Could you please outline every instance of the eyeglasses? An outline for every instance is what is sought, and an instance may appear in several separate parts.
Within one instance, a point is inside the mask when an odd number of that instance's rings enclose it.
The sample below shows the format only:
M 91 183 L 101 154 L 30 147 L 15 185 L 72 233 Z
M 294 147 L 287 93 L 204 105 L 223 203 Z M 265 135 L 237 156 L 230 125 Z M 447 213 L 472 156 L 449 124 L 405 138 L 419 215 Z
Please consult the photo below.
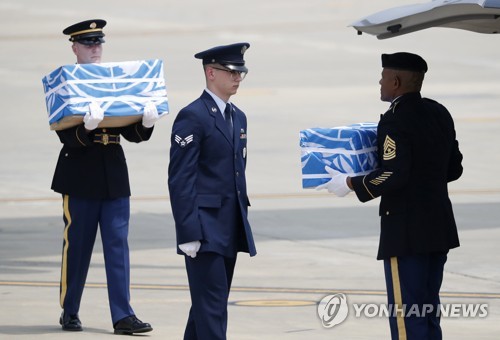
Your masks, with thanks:
M 220 68 L 212 66 L 212 68 L 230 73 L 231 75 L 232 80 L 237 80 L 239 76 L 241 79 L 242 80 L 246 77 L 247 73 L 248 72 L 242 71 L 233 70 L 222 68 Z

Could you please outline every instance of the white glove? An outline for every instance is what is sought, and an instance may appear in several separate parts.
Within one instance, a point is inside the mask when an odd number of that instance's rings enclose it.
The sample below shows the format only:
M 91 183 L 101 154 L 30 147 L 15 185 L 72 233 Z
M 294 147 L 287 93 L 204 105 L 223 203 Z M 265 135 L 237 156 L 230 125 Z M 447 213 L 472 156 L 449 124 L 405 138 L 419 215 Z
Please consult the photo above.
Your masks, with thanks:
M 328 182 L 320 185 L 316 187 L 316 190 L 327 189 L 329 193 L 333 193 L 339 197 L 345 197 L 348 193 L 352 191 L 347 184 L 347 179 L 348 175 L 335 170 L 325 165 L 325 170 L 331 175 L 332 179 Z
M 180 250 L 182 251 L 188 256 L 195 258 L 199 249 L 200 249 L 201 244 L 200 241 L 194 241 L 190 242 L 182 244 L 179 245 Z
M 152 102 L 148 102 L 145 106 L 142 121 L 142 125 L 147 128 L 151 128 L 159 118 L 160 118 L 156 107 Z
M 88 130 L 93 130 L 97 128 L 99 123 L 103 120 L 104 116 L 104 111 L 97 103 L 93 102 L 92 101 L 89 105 L 89 112 L 86 113 L 83 119 L 85 128 Z

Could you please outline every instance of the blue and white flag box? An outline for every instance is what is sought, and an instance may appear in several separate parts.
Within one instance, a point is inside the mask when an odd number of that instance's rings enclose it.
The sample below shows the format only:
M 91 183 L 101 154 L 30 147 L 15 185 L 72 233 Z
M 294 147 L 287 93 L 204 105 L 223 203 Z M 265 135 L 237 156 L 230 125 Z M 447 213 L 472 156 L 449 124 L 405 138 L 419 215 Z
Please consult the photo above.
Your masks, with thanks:
M 330 128 L 312 128 L 300 131 L 300 140 L 302 171 L 302 184 L 303 188 L 313 188 L 329 181 L 332 177 L 325 171 L 325 165 L 344 173 L 359 175 L 367 174 L 378 167 L 377 144 L 377 123 L 359 123 L 345 126 Z
M 54 130 L 65 129 L 80 124 L 88 110 L 89 102 L 96 102 L 105 112 L 104 118 L 98 127 L 110 127 L 125 126 L 136 122 L 142 119 L 145 103 L 151 102 L 156 106 L 160 116 L 168 113 L 169 109 L 162 60 L 157 59 L 93 64 L 78 64 L 66 65 L 58 68 L 42 79 L 44 89 L 50 127 Z

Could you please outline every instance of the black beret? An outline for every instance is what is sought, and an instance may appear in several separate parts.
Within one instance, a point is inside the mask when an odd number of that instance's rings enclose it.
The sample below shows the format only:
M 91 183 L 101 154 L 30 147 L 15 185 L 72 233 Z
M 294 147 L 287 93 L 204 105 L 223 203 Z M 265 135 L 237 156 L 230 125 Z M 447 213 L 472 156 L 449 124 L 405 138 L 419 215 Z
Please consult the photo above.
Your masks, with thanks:
M 80 22 L 72 25 L 68 27 L 63 30 L 63 34 L 70 35 L 69 40 L 73 42 L 78 42 L 85 45 L 91 45 L 103 43 L 105 42 L 103 38 L 105 35 L 103 32 L 103 28 L 106 24 L 106 21 L 101 19 L 94 19 Z
M 245 62 L 243 58 L 245 52 L 249 48 L 250 44 L 245 42 L 228 45 L 218 46 L 198 53 L 193 56 L 198 59 L 202 59 L 203 65 L 207 64 L 211 64 L 215 63 L 220 64 L 232 70 L 247 72 L 248 70 L 245 66 Z
M 413 71 L 426 73 L 428 69 L 426 61 L 421 57 L 415 54 L 404 52 L 399 52 L 392 54 L 382 54 L 382 67 L 385 68 Z

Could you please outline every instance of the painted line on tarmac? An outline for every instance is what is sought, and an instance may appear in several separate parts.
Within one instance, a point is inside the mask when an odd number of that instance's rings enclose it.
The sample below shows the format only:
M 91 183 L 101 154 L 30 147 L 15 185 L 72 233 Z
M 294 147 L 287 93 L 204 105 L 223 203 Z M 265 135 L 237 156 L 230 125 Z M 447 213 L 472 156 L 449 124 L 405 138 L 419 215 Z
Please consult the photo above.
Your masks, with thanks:
M 343 289 L 325 289 L 303 288 L 290 288 L 268 287 L 232 287 L 231 291 L 235 292 L 258 293 L 277 293 L 300 294 L 322 294 L 326 295 L 330 294 L 341 293 L 348 295 L 371 296 L 385 296 L 387 292 L 380 290 Z M 500 293 L 461 292 L 441 292 L 439 296 L 450 298 L 470 298 L 493 299 L 500 299 Z M 0 281 L 0 286 L 14 286 L 37 287 L 59 287 L 59 282 L 27 281 Z M 185 291 L 189 290 L 188 285 L 164 285 L 142 284 L 131 284 L 130 289 L 159 290 L 181 290 Z M 106 288 L 106 284 L 102 283 L 88 283 L 84 286 L 91 288 Z
M 306 306 L 317 305 L 318 303 L 317 301 L 297 300 L 241 300 L 239 301 L 229 302 L 230 305 L 250 307 L 301 307 Z
M 328 193 L 312 192 L 310 193 L 282 193 L 270 194 L 266 193 L 258 194 L 249 194 L 249 199 L 271 199 L 304 198 L 316 198 L 324 196 L 332 196 Z M 35 202 L 50 202 L 55 201 L 60 202 L 62 197 L 58 196 L 56 197 L 31 197 L 17 198 L 13 197 L 9 198 L 0 198 L 0 203 L 12 203 Z M 488 189 L 474 189 L 452 190 L 448 191 L 450 195 L 475 195 L 492 194 L 490 195 L 500 194 L 500 188 L 492 188 Z M 133 201 L 168 201 L 170 200 L 169 196 L 160 195 L 158 196 L 132 196 L 129 198 Z M 312 189 L 303 189 L 307 191 Z

